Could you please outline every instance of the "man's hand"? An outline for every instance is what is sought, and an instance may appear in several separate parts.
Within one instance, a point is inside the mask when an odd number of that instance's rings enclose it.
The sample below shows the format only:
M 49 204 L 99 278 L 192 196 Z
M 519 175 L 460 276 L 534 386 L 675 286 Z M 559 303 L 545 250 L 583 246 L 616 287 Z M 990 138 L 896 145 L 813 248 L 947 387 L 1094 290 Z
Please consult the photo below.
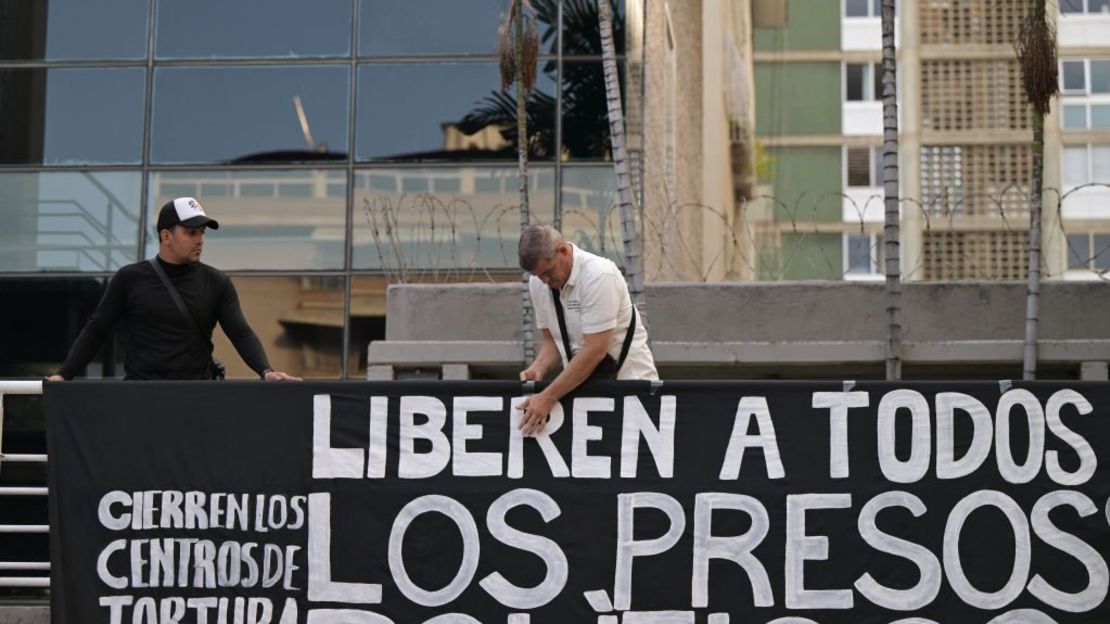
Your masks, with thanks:
M 303 381 L 302 378 L 296 377 L 280 371 L 269 370 L 264 373 L 264 381 Z
M 555 404 L 555 401 L 542 392 L 528 398 L 515 407 L 524 412 L 518 427 L 524 436 L 533 436 L 543 431 L 547 423 L 549 415 Z
M 538 365 L 538 363 L 534 363 L 519 374 L 520 381 L 524 382 L 531 381 L 541 381 L 546 375 L 546 369 Z
M 57 374 L 53 374 L 45 378 L 45 381 L 57 382 L 60 381 L 65 381 L 65 378 Z

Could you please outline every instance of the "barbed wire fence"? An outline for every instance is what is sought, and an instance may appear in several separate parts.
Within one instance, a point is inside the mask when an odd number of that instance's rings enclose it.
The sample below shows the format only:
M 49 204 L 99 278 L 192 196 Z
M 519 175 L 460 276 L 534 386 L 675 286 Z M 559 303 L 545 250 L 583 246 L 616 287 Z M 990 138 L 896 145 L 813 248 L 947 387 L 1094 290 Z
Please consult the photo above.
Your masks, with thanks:
M 862 279 L 882 277 L 882 196 L 841 193 L 803 193 L 789 202 L 772 195 L 758 195 L 726 210 L 702 204 L 673 202 L 659 209 L 645 211 L 642 225 L 649 280 L 708 281 L 712 280 L 779 281 L 794 279 Z M 363 214 L 374 261 L 391 282 L 454 281 L 496 281 L 502 271 L 515 271 L 519 207 L 509 203 L 478 207 L 464 198 L 426 194 L 383 194 L 363 199 Z M 1012 184 L 994 193 L 969 194 L 954 186 L 933 192 L 925 200 L 901 199 L 904 236 L 921 236 L 920 253 L 902 269 L 905 280 L 998 279 L 1025 279 L 1028 247 L 1028 214 L 1025 190 Z M 1091 183 L 1065 190 L 1045 189 L 1055 207 L 1045 224 L 1046 235 L 1064 244 L 1066 258 L 1046 259 L 1042 268 L 1047 279 L 1064 278 L 1069 271 L 1085 271 L 1090 279 L 1110 280 L 1110 183 Z M 589 209 L 563 209 L 563 233 L 576 245 L 621 263 L 621 238 L 616 203 Z

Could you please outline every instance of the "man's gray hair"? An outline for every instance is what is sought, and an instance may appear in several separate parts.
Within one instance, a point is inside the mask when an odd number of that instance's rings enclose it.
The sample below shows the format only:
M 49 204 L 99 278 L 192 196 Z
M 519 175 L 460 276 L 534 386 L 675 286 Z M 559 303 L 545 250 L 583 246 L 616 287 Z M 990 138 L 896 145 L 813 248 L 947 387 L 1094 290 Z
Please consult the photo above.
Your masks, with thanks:
M 548 225 L 532 225 L 524 229 L 520 236 L 518 249 L 520 268 L 531 273 L 541 259 L 548 260 L 554 257 L 556 249 L 564 240 L 559 231 Z

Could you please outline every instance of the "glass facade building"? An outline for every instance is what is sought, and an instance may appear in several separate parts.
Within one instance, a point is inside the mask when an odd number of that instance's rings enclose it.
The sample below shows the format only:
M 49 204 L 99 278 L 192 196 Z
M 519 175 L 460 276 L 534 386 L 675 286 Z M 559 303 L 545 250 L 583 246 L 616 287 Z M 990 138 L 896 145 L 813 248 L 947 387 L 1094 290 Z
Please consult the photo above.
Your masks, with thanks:
M 246 313 L 277 368 L 310 377 L 362 377 L 367 341 L 384 336 L 385 288 L 390 281 L 516 279 L 515 243 L 520 222 L 513 89 L 501 92 L 495 45 L 505 0 L 41 0 L 0 0 L 0 208 L 5 218 L 0 236 L 0 377 L 38 376 L 52 371 L 64 356 L 116 269 L 157 253 L 153 222 L 160 205 L 177 196 L 196 196 L 223 227 L 206 235 L 204 261 L 233 275 Z M 575 0 L 533 0 L 540 45 L 537 85 L 528 102 L 531 213 L 536 221 L 556 223 L 578 244 L 617 258 L 620 243 L 595 2 Z M 120 341 L 115 339 L 88 369 L 91 377 L 122 375 Z M 626 32 L 625 1 L 614 2 L 618 61 L 626 69 L 625 41 L 643 34 Z M 217 356 L 229 362 L 232 376 L 251 375 L 217 330 Z

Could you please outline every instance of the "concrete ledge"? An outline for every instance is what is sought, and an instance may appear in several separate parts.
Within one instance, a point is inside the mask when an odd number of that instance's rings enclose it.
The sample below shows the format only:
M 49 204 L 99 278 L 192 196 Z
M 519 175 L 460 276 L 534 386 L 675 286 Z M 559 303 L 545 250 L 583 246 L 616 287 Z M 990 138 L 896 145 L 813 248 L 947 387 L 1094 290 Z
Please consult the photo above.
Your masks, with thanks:
M 1022 362 L 1024 345 L 1023 340 L 967 340 L 969 341 L 907 342 L 903 343 L 903 360 L 907 362 L 924 363 L 965 362 L 972 363 L 1003 363 Z M 1037 361 L 1043 363 L 1060 363 L 1110 360 L 1110 340 L 1040 340 L 1038 346 Z
M 880 341 L 717 342 L 655 341 L 652 346 L 657 364 L 661 366 L 714 365 L 779 365 L 861 363 L 883 362 L 885 344 Z M 432 366 L 462 364 L 474 366 L 523 366 L 521 343 L 513 341 L 426 341 L 386 340 L 369 344 L 368 360 L 369 366 Z M 918 364 L 960 363 L 965 364 L 1021 363 L 1023 354 L 1022 340 L 965 340 L 967 341 L 903 342 L 902 362 Z M 1047 363 L 1110 362 L 1110 340 L 1043 340 L 1038 343 L 1038 362 Z
M 827 341 L 795 342 L 725 342 L 713 343 L 656 341 L 651 345 L 657 366 L 713 365 L 820 364 L 851 362 L 856 363 L 882 361 L 884 357 L 882 342 L 843 342 Z
M 368 351 L 368 366 L 386 365 L 401 366 L 421 366 L 447 364 L 493 365 L 520 365 L 523 361 L 522 344 L 515 341 L 398 341 L 388 340 L 371 342 Z

